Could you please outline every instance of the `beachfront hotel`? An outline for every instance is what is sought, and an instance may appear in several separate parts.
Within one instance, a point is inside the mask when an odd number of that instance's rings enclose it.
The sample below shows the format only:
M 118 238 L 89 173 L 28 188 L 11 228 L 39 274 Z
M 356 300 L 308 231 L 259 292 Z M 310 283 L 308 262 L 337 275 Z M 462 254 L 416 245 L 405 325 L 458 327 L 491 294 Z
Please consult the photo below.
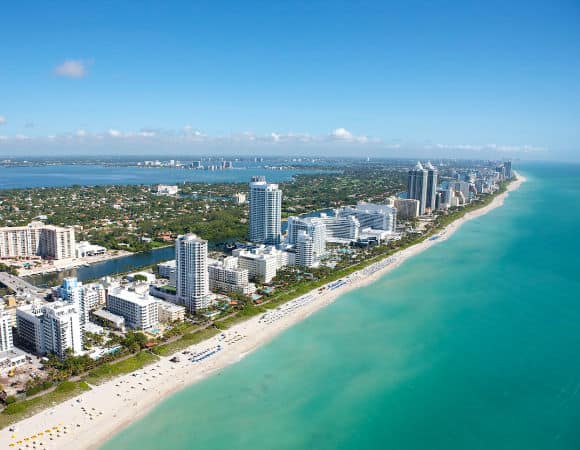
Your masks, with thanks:
M 268 283 L 276 276 L 277 270 L 294 262 L 289 260 L 291 254 L 285 251 L 277 249 L 273 246 L 259 246 L 259 247 L 248 249 L 236 249 L 231 253 L 238 258 L 238 267 L 247 270 L 250 279 L 262 283 Z
M 60 358 L 64 358 L 70 348 L 74 356 L 80 354 L 83 348 L 81 327 L 79 313 L 76 306 L 62 301 L 58 301 L 44 305 L 36 304 L 25 305 L 16 309 L 18 345 L 37 354 L 53 353 Z
M 298 241 L 298 237 L 301 232 L 304 232 L 312 239 L 313 251 L 316 256 L 322 256 L 326 251 L 326 226 L 323 220 L 317 217 L 309 217 L 305 218 L 294 216 L 288 217 L 288 222 L 286 242 L 292 245 L 296 245 Z
M 83 342 L 79 311 L 76 306 L 65 302 L 57 301 L 43 306 L 43 318 L 42 316 L 44 348 L 45 353 L 51 353 L 56 355 L 62 359 L 66 357 L 69 349 L 74 356 L 82 354 L 83 348 Z
M 247 269 L 238 267 L 238 258 L 234 256 L 229 256 L 220 261 L 216 260 L 211 262 L 208 266 L 209 280 L 209 284 L 210 290 L 215 291 L 228 293 L 229 292 L 238 292 L 246 295 L 250 295 L 256 291 L 255 285 L 249 282 L 249 273 Z
M 159 323 L 159 319 L 158 300 L 146 293 L 141 294 L 118 287 L 109 291 L 107 299 L 107 310 L 116 315 L 123 317 L 126 325 L 130 328 L 143 331 L 157 327 Z
M 395 231 L 396 225 L 397 211 L 395 207 L 387 205 L 360 202 L 354 207 L 344 207 L 339 209 L 337 215 L 340 217 L 354 216 L 357 220 L 361 229 L 370 228 L 376 230 L 383 230 L 391 233 Z
M 277 184 L 271 184 L 266 182 L 265 177 L 261 176 L 253 176 L 249 186 L 250 192 L 249 202 L 250 204 L 250 221 L 249 240 L 254 243 L 273 244 L 278 244 L 281 240 L 281 215 L 282 193 Z
M 316 255 L 314 251 L 314 241 L 312 237 L 305 231 L 300 231 L 297 238 L 296 243 L 296 248 L 295 265 L 307 267 L 314 267 L 318 262 Z
M 176 246 L 175 250 L 176 260 L 176 280 L 177 298 L 191 313 L 208 307 L 209 301 L 208 252 L 208 248 L 207 241 L 200 238 L 193 234 L 179 236 L 176 240 Z
M 0 228 L 0 258 L 21 258 L 26 259 L 36 257 L 59 260 L 74 258 L 76 255 L 76 245 L 74 227 L 60 227 L 51 225 L 47 225 L 41 222 L 32 222 L 26 226 L 14 227 L 4 227 Z

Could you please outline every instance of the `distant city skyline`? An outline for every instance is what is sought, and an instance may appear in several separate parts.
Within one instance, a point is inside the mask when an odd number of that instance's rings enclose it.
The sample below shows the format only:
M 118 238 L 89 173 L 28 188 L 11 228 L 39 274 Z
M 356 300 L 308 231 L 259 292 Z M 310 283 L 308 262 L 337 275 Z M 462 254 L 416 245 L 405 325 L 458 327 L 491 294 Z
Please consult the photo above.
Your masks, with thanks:
M 574 1 L 496 2 L 475 3 L 452 1 L 445 4 L 321 1 L 286 4 L 206 4 L 143 2 L 137 7 L 109 2 L 94 4 L 61 1 L 58 8 L 40 2 L 32 8 L 17 4 L 4 5 L 0 37 L 0 157 L 78 155 L 238 154 L 403 157 L 501 158 L 580 160 L 580 138 L 577 120 L 580 115 L 580 6 Z

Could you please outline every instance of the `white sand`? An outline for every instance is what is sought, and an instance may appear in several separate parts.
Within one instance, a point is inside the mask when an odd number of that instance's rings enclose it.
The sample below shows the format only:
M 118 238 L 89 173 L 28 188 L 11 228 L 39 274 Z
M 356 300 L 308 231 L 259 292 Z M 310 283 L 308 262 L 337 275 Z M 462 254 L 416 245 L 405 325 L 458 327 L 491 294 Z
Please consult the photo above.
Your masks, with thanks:
M 171 394 L 216 372 L 236 362 L 286 329 L 334 301 L 340 295 L 373 282 L 411 257 L 448 238 L 465 222 L 480 216 L 502 205 L 509 192 L 515 190 L 525 179 L 518 175 L 517 180 L 509 185 L 508 192 L 499 195 L 488 205 L 468 214 L 447 226 L 434 240 L 427 240 L 399 252 L 343 279 L 342 285 L 332 289 L 317 290 L 289 302 L 261 317 L 254 317 L 227 330 L 223 335 L 217 336 L 187 349 L 195 354 L 208 350 L 221 349 L 211 356 L 199 362 L 190 362 L 191 355 L 177 354 L 181 362 L 173 363 L 166 358 L 137 372 L 107 382 L 76 398 L 39 413 L 16 424 L 16 432 L 10 432 L 7 428 L 0 431 L 0 448 L 33 448 L 32 441 L 36 441 L 36 448 L 46 448 L 64 450 L 96 449 L 116 433 L 145 414 Z M 52 433 L 45 433 L 50 428 Z M 21 439 L 23 444 L 16 444 Z

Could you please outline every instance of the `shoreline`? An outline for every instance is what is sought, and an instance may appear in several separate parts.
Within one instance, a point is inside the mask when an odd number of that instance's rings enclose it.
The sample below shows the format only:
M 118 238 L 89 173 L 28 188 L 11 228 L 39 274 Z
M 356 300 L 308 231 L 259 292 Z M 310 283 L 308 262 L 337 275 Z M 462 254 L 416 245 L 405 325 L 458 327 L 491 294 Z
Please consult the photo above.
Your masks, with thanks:
M 34 435 L 37 441 L 43 441 L 41 448 L 69 450 L 86 449 L 97 449 L 117 433 L 146 415 L 159 403 L 183 388 L 201 380 L 239 361 L 248 354 L 271 340 L 285 330 L 331 303 L 345 293 L 371 284 L 412 257 L 434 245 L 449 238 L 466 222 L 481 216 L 503 205 L 506 197 L 524 182 L 525 178 L 517 173 L 517 178 L 508 185 L 507 190 L 493 199 L 489 204 L 468 213 L 449 224 L 434 236 L 385 258 L 339 280 L 326 284 L 324 289 L 319 288 L 287 302 L 275 309 L 236 324 L 221 334 L 187 348 L 201 360 L 194 362 L 188 360 L 192 356 L 176 353 L 181 362 L 171 363 L 169 357 L 162 357 L 156 362 L 133 373 L 118 377 L 97 386 L 91 386 L 92 390 L 36 414 L 15 424 L 16 431 L 0 430 L 0 447 L 5 448 L 21 439 Z M 38 435 L 38 433 L 50 429 L 55 430 L 48 434 Z M 21 447 L 17 443 L 13 448 Z
M 113 255 L 112 251 L 108 251 L 104 255 L 91 256 L 66 260 L 60 260 L 54 261 L 52 265 L 41 266 L 31 269 L 20 268 L 18 277 L 26 277 L 40 275 L 69 270 L 87 265 L 91 265 L 109 261 L 133 255 L 136 253 L 123 250 L 115 250 Z

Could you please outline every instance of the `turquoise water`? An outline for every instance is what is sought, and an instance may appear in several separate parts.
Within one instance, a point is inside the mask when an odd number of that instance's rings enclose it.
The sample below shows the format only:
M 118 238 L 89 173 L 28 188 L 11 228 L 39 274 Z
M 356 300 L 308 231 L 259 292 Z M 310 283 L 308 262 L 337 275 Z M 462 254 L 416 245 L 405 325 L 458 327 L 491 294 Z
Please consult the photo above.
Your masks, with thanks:
M 523 166 L 522 170 L 530 180 L 508 198 L 504 207 L 464 225 L 454 236 L 409 261 L 371 286 L 348 294 L 220 374 L 170 397 L 142 420 L 108 442 L 102 450 L 271 449 L 413 449 L 511 449 L 580 449 L 580 356 L 579 235 L 580 166 Z

